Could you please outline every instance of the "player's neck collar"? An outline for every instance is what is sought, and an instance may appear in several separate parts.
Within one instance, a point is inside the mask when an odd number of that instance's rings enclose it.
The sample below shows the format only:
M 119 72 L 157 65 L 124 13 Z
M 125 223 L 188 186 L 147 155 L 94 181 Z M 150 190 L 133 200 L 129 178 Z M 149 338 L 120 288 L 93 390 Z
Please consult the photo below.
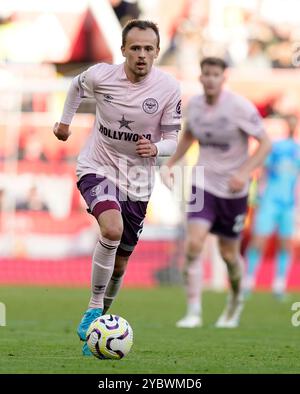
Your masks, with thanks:
M 152 74 L 154 70 L 154 66 L 152 66 L 150 72 L 141 80 L 137 82 L 133 82 L 129 80 L 126 74 L 125 69 L 125 63 L 126 62 L 122 63 L 121 67 L 120 80 L 123 81 L 127 81 L 132 84 L 135 85 L 142 84 L 146 82 L 149 78 L 151 74 Z
M 223 101 L 224 97 L 225 95 L 226 97 L 226 91 L 223 89 L 222 89 L 219 94 L 214 100 L 213 102 L 209 102 L 207 101 L 207 97 L 208 96 L 204 95 L 204 98 L 206 105 L 213 107 L 217 105 L 222 101 Z

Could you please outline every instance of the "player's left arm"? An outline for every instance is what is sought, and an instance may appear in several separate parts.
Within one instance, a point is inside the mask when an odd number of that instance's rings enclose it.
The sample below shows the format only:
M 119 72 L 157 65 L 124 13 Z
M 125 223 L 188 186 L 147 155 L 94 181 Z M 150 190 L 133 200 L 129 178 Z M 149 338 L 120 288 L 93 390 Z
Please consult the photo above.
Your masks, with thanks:
M 244 173 L 246 177 L 249 177 L 254 170 L 259 167 L 263 164 L 271 148 L 271 141 L 269 137 L 265 132 L 258 140 L 257 138 L 258 144 L 258 146 L 252 155 L 249 156 L 249 157 L 243 164 L 239 169 L 239 173 Z
M 153 143 L 144 137 L 142 135 L 136 145 L 136 151 L 139 156 L 144 157 L 168 156 L 170 156 L 175 152 L 177 145 L 177 139 L 178 131 L 171 131 L 173 132 L 163 133 L 161 141 L 157 142 L 158 143 Z
M 271 141 L 263 126 L 262 120 L 257 110 L 252 103 L 248 103 L 241 111 L 240 126 L 241 130 L 250 136 L 252 136 L 258 141 L 258 145 L 256 149 L 233 175 L 228 183 L 232 192 L 238 192 L 242 190 L 248 182 L 252 172 L 257 168 L 263 164 L 272 146 Z

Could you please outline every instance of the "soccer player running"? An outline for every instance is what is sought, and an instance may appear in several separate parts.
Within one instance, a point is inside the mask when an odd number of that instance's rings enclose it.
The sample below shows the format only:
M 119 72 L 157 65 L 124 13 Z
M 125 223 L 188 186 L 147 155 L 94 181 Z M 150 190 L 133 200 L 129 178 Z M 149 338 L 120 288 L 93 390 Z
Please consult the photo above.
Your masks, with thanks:
M 185 317 L 177 322 L 177 327 L 191 328 L 201 326 L 202 322 L 201 310 L 201 270 L 199 259 L 206 236 L 210 232 L 217 235 L 220 253 L 227 266 L 231 290 L 226 308 L 216 323 L 216 327 L 236 327 L 239 323 L 239 319 L 243 304 L 241 287 L 242 271 L 242 263 L 240 253 L 240 235 L 243 227 L 247 204 L 248 185 L 251 172 L 263 162 L 270 148 L 271 143 L 263 128 L 262 121 L 254 105 L 246 99 L 232 92 L 222 89 L 225 78 L 226 63 L 220 58 L 209 57 L 202 60 L 200 80 L 203 86 L 204 94 L 197 95 L 191 98 L 188 104 L 184 131 L 175 153 L 167 161 L 161 172 L 162 178 L 166 185 L 171 185 L 176 171 L 171 169 L 185 154 L 194 141 L 198 141 L 200 145 L 200 153 L 194 171 L 198 166 L 204 168 L 204 181 L 198 177 L 195 170 L 192 179 L 192 198 L 187 207 L 187 226 L 185 260 L 183 272 L 187 299 L 187 312 Z M 251 135 L 258 140 L 258 148 L 249 158 L 248 153 L 248 140 Z
M 90 213 L 96 218 L 100 228 L 99 241 L 96 245 L 92 259 L 91 298 L 87 310 L 84 314 L 77 331 L 81 340 L 86 341 L 86 331 L 93 320 L 106 312 L 120 288 L 129 257 L 133 251 L 142 230 L 148 202 L 153 188 L 154 176 L 154 167 L 157 156 L 169 156 L 176 151 L 177 135 L 180 128 L 180 93 L 179 84 L 174 78 L 153 66 L 153 62 L 158 57 L 160 46 L 160 37 L 157 25 L 149 21 L 132 20 L 123 28 L 121 50 L 126 62 L 118 65 L 99 63 L 73 79 L 66 100 L 60 123 L 55 124 L 54 133 L 58 139 L 66 141 L 70 135 L 69 125 L 83 97 L 92 97 L 96 99 L 96 117 L 92 132 L 79 155 L 77 165 L 78 187 L 88 206 Z M 91 355 L 85 341 L 82 354 Z
M 273 143 L 271 152 L 267 158 L 264 168 L 265 169 L 261 187 L 258 208 L 254 222 L 253 237 L 249 248 L 246 255 L 248 264 L 245 285 L 245 293 L 248 297 L 254 288 L 257 270 L 267 238 L 275 232 L 278 233 L 279 248 L 276 254 L 276 267 L 272 289 L 275 296 L 279 299 L 284 300 L 286 293 L 286 282 L 291 259 L 291 243 L 295 228 L 296 208 L 296 192 L 297 180 L 300 174 L 300 146 L 295 140 L 294 136 L 298 121 L 297 117 L 293 115 L 284 116 L 288 125 L 288 135 L 286 138 Z

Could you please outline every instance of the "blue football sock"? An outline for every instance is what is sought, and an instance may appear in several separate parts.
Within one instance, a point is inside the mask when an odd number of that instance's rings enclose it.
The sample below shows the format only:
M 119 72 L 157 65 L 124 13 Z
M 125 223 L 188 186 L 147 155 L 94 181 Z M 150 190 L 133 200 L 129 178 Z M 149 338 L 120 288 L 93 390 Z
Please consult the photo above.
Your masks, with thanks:
M 286 278 L 287 273 L 289 265 L 291 258 L 291 252 L 285 249 L 280 249 L 276 259 L 276 278 L 280 278 L 282 279 Z
M 247 260 L 248 264 L 247 269 L 247 275 L 253 277 L 255 276 L 256 270 L 261 258 L 261 252 L 256 248 L 250 247 L 247 253 Z

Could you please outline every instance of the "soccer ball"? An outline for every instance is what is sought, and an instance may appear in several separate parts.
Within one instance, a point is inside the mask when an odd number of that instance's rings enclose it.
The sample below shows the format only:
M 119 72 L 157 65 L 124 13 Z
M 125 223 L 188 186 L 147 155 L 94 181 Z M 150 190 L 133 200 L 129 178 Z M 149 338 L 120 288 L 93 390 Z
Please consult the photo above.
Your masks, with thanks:
M 92 322 L 87 331 L 87 336 L 86 338 L 88 346 L 93 355 L 100 359 L 120 359 L 126 356 L 129 352 L 133 343 L 133 330 L 127 321 L 123 318 L 116 315 L 108 314 L 97 318 Z

